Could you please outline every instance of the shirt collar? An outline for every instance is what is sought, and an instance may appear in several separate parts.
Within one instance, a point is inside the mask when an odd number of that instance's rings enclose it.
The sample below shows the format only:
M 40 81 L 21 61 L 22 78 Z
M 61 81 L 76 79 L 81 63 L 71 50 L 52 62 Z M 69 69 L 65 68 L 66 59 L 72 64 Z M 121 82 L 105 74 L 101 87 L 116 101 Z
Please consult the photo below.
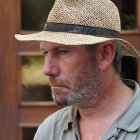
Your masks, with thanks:
M 75 106 L 70 106 L 70 110 L 68 114 L 67 115 L 66 124 L 65 122 L 64 131 L 65 131 L 72 128 L 73 127 L 75 127 L 78 123 L 78 116 L 79 112 L 78 114 L 78 108 Z

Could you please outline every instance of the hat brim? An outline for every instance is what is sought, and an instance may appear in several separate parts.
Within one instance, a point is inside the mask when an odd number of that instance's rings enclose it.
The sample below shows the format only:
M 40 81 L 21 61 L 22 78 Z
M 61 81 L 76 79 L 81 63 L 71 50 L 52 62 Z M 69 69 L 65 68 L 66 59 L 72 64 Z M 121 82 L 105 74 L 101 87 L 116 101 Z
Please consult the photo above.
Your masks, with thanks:
M 100 37 L 89 35 L 78 34 L 63 32 L 56 32 L 44 31 L 40 31 L 42 32 L 34 33 L 35 34 L 22 35 L 16 34 L 15 37 L 17 40 L 22 41 L 46 41 L 60 44 L 69 45 L 82 45 L 95 44 L 102 43 L 108 41 L 114 41 L 118 43 L 122 46 L 122 55 L 126 56 L 139 57 L 140 57 L 140 56 L 134 47 L 128 42 L 122 39 L 116 38 L 110 38 Z

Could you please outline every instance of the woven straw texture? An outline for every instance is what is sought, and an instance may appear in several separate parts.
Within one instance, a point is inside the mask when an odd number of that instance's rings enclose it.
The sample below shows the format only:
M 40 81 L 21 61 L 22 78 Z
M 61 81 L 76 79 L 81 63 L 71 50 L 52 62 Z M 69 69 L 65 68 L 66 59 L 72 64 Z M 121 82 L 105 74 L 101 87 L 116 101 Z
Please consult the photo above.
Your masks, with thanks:
M 70 24 L 83 25 L 93 27 L 97 27 L 102 28 L 109 29 L 120 32 L 120 18 L 118 10 L 114 3 L 109 0 L 56 0 L 54 5 L 48 17 L 47 22 L 62 23 Z M 40 31 L 42 32 L 26 35 L 15 35 L 15 36 L 17 40 L 26 41 L 47 41 L 61 44 L 70 45 L 75 45 L 94 44 L 109 41 L 115 41 L 122 45 L 122 51 L 123 55 L 136 57 L 140 57 L 138 53 L 132 45 L 126 41 L 122 39 L 117 38 L 113 38 L 99 37 L 91 35 L 78 34 L 74 33 L 64 32 Z
M 49 15 L 47 22 L 54 22 L 72 24 L 85 25 L 90 26 L 104 28 L 115 30 L 120 32 L 120 19 L 118 10 L 116 6 L 109 0 L 57 0 L 54 5 L 54 6 Z

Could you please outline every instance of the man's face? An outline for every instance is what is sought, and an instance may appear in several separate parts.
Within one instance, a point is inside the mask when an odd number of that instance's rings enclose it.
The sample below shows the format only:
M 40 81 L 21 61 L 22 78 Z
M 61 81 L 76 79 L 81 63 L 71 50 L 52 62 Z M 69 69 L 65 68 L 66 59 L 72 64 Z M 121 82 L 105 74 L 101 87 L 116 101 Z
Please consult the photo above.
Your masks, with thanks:
M 85 48 L 86 47 L 81 45 L 79 46 L 69 46 L 52 43 L 46 42 L 42 42 L 41 45 L 41 49 L 43 52 L 45 56 L 45 62 L 44 66 L 43 71 L 44 74 L 50 77 L 51 88 L 52 92 L 52 96 L 56 104 L 63 106 L 74 105 L 76 105 L 80 107 L 85 107 L 89 106 L 93 104 L 97 101 L 98 95 L 98 89 L 101 82 L 101 79 L 97 71 L 96 63 L 95 61 L 94 54 L 89 53 Z

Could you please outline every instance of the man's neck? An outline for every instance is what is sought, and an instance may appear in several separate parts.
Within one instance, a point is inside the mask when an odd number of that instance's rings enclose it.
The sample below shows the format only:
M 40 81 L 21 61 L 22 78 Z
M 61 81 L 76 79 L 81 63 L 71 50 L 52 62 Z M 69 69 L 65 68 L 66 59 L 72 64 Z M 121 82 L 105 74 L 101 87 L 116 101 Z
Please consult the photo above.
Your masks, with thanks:
M 83 119 L 89 118 L 98 118 L 108 116 L 115 113 L 121 113 L 128 104 L 132 97 L 134 91 L 128 87 L 122 82 L 120 78 L 116 78 L 118 79 L 113 79 L 107 84 L 106 88 L 103 88 L 103 91 L 100 91 L 102 95 L 98 102 L 94 105 L 90 107 L 84 108 L 78 108 L 80 114 Z
M 126 107 L 131 99 L 133 95 L 133 90 L 128 87 L 123 83 L 119 77 L 116 78 L 111 80 L 107 83 L 106 84 L 106 88 L 102 88 L 104 89 L 100 92 L 103 92 L 101 97 L 97 104 L 93 106 L 86 108 L 78 108 L 80 115 L 79 125 L 80 131 L 82 131 L 84 125 L 84 128 L 91 126 L 90 130 L 94 131 L 96 125 L 96 131 L 100 132 L 99 135 L 100 135 L 113 123 Z M 90 135 L 90 131 L 89 134 L 87 135 Z M 98 135 L 97 132 L 96 134 Z M 92 127 L 93 125 L 93 129 Z M 92 131 L 91 133 L 93 133 Z

